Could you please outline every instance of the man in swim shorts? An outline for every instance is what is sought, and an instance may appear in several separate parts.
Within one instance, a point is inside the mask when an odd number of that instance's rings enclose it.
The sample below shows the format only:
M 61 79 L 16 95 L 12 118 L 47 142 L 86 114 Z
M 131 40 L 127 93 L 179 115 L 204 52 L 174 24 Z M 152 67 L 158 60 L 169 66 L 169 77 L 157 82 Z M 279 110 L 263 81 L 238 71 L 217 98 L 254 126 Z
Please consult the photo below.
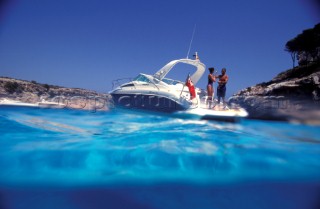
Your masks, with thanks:
M 220 101 L 222 97 L 222 101 L 225 106 L 225 99 L 226 89 L 226 85 L 228 81 L 228 75 L 226 73 L 226 68 L 222 68 L 221 73 L 222 74 L 218 76 L 219 82 L 218 80 L 217 94 L 218 100 L 218 104 L 220 104 Z

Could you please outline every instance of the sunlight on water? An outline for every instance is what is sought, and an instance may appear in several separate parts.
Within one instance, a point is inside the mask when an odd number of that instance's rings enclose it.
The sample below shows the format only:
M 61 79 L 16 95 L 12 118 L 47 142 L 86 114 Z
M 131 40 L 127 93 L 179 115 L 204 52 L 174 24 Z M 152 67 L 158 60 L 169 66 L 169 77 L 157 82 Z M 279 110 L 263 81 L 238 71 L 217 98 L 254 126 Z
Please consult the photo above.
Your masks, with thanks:
M 3 169 L 0 175 L 2 182 L 30 181 L 70 183 L 83 182 L 110 182 L 128 180 L 175 180 L 179 179 L 199 182 L 210 182 L 225 181 L 237 179 L 274 178 L 307 178 L 320 179 L 320 164 L 317 159 L 320 153 L 319 127 L 296 125 L 283 123 L 252 121 L 244 121 L 240 124 L 220 123 L 209 121 L 185 120 L 164 116 L 116 111 L 93 113 L 85 111 L 44 109 L 2 108 L 1 113 L 1 159 L 0 164 Z
M 13 187 L 21 185 L 48 185 L 66 188 L 70 186 L 104 186 L 108 188 L 124 183 L 137 185 L 141 185 L 150 184 L 162 185 L 169 182 L 166 192 L 176 183 L 186 186 L 186 193 L 181 194 L 188 199 L 194 189 L 205 196 L 211 197 L 211 193 L 203 188 L 211 189 L 216 188 L 211 185 L 224 184 L 232 187 L 243 182 L 263 182 L 274 181 L 300 183 L 313 183 L 318 186 L 320 182 L 320 128 L 315 126 L 297 125 L 282 123 L 245 120 L 238 124 L 193 120 L 185 120 L 172 117 L 168 115 L 154 115 L 137 112 L 126 112 L 115 110 L 94 113 L 86 111 L 6 107 L 0 107 L 0 187 Z M 143 191 L 152 191 L 156 195 L 153 187 Z M 271 187 L 272 192 L 279 187 Z M 190 184 L 197 187 L 189 188 Z M 187 203 L 183 208 L 189 208 Z M 176 208 L 172 204 L 169 208 Z M 152 200 L 155 196 L 149 196 Z

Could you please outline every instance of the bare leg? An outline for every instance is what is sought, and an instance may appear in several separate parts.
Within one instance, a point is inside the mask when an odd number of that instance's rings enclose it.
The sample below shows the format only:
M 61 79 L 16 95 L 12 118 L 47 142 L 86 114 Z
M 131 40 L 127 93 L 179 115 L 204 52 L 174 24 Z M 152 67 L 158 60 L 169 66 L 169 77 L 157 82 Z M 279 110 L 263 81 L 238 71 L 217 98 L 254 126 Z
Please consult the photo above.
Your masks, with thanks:
M 211 85 L 207 85 L 207 91 L 208 95 L 207 100 L 207 104 L 209 104 L 209 108 L 211 108 L 212 101 L 213 95 L 213 89 Z

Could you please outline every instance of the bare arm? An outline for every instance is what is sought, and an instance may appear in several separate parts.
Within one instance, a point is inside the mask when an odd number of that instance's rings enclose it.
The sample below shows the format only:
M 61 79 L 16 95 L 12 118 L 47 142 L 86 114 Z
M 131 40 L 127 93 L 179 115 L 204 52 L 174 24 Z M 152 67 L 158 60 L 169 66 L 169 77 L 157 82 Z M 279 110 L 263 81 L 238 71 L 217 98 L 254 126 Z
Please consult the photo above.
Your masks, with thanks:
M 221 84 L 226 84 L 228 81 L 228 76 L 226 75 L 221 77 L 220 78 L 220 79 L 218 83 Z
M 209 79 L 214 82 L 216 81 L 216 77 L 211 74 L 209 74 Z

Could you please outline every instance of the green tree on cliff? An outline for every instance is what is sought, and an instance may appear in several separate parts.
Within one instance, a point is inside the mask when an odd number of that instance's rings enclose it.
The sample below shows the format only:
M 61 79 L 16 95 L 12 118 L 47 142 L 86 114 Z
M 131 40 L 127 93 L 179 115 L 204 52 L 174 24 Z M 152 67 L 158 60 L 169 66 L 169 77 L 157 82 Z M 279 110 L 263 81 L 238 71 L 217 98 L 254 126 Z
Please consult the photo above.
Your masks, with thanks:
M 316 25 L 315 24 L 314 28 L 305 30 L 300 34 L 299 34 L 294 38 L 287 42 L 285 46 L 285 50 L 291 53 L 291 57 L 293 62 L 293 68 L 295 65 L 295 60 L 298 59 L 298 61 L 299 65 L 308 64 L 306 63 L 318 61 L 320 60 L 320 23 Z

